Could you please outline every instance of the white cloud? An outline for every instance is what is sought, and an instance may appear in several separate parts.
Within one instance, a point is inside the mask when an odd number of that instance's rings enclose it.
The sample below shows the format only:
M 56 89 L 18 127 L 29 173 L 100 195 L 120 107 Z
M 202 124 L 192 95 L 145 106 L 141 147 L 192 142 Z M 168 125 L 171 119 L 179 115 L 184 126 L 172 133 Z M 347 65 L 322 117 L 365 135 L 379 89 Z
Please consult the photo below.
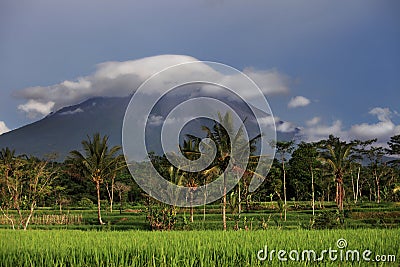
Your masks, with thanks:
M 27 100 L 27 104 L 21 105 L 20 109 L 27 112 L 28 116 L 35 111 L 35 106 L 30 103 L 33 101 L 43 103 L 54 103 L 50 110 L 53 111 L 65 106 L 74 105 L 87 99 L 92 97 L 105 96 L 126 96 L 130 94 L 144 81 L 149 77 L 159 71 L 172 65 L 197 60 L 187 56 L 164 55 L 123 62 L 105 62 L 97 65 L 97 68 L 94 74 L 87 76 L 78 78 L 74 81 L 65 81 L 58 84 L 47 86 L 40 86 L 25 88 L 15 93 L 16 97 L 22 98 Z M 42 109 L 38 109 L 35 114 L 43 114 Z
M 0 121 L 0 135 L 9 131 L 11 130 L 6 126 L 6 125 L 4 121 Z
M 267 127 L 274 127 L 275 123 L 276 120 L 280 120 L 279 119 L 278 117 L 268 116 L 263 116 L 265 117 L 261 117 L 257 119 L 257 123 L 261 125 L 263 125 Z
M 290 108 L 303 107 L 308 105 L 312 102 L 310 100 L 305 97 L 301 96 L 297 96 L 292 98 L 291 99 L 288 104 L 289 109 Z
M 278 94 L 289 93 L 289 89 L 288 84 L 290 79 L 287 75 L 282 74 L 275 70 L 271 70 L 267 71 L 256 70 L 252 68 L 247 68 L 243 70 L 243 73 L 249 76 L 260 88 L 263 93 L 269 95 L 274 94 Z
M 343 129 L 341 120 L 337 120 L 332 123 L 332 125 L 322 125 L 316 124 L 312 126 L 305 128 L 301 129 L 301 133 L 302 137 L 305 141 L 312 142 L 321 140 L 326 138 L 331 134 L 335 136 L 341 137 L 343 139 L 348 139 L 348 135 L 347 134 Z
M 60 113 L 60 115 L 72 115 L 78 113 L 80 113 L 85 112 L 80 108 L 78 108 L 74 110 L 71 110 Z
M 389 108 L 384 108 L 376 107 L 372 109 L 371 109 L 369 113 L 369 114 L 377 116 L 378 120 L 383 121 L 390 121 L 391 115 L 392 113 Z
M 156 126 L 158 126 L 162 124 L 164 120 L 163 116 L 154 115 L 150 115 L 149 119 L 148 120 L 149 125 Z
M 170 66 L 187 62 L 198 61 L 195 58 L 181 55 L 161 55 L 141 59 L 122 62 L 105 62 L 97 65 L 97 69 L 92 75 L 80 77 L 73 81 L 67 80 L 55 85 L 30 87 L 17 91 L 14 96 L 27 100 L 27 102 L 17 108 L 27 113 L 29 117 L 34 117 L 38 115 L 45 115 L 50 112 L 66 106 L 77 104 L 89 98 L 103 96 L 107 97 L 112 96 L 127 96 L 132 93 L 148 78 L 152 75 Z M 286 93 L 289 91 L 288 84 L 289 78 L 275 70 L 256 70 L 248 68 L 243 71 L 256 82 L 264 94 L 271 94 Z M 185 73 L 174 73 L 168 77 L 169 80 L 179 76 L 191 77 L 195 74 L 206 72 L 213 75 L 225 85 L 230 86 L 240 87 L 240 78 L 236 75 L 228 75 L 220 73 L 212 69 L 206 64 L 197 64 Z M 158 86 L 154 86 L 151 90 L 158 91 L 165 91 L 165 80 L 161 79 Z M 243 87 L 242 91 L 243 95 L 249 94 L 248 89 Z M 208 90 L 204 86 L 202 90 Z
M 396 125 L 391 119 L 396 113 L 387 108 L 376 107 L 370 110 L 369 114 L 376 116 L 379 122 L 374 123 L 362 123 L 353 125 L 348 129 L 344 129 L 341 121 L 337 120 L 332 123 L 332 125 L 321 125 L 321 117 L 315 117 L 310 120 L 306 121 L 307 127 L 301 129 L 302 138 L 306 141 L 316 141 L 327 138 L 331 134 L 339 137 L 346 141 L 358 139 L 361 140 L 373 139 L 377 138 L 379 142 L 374 145 L 381 145 L 385 148 L 387 140 L 392 136 L 400 134 L 400 125 Z
M 290 132 L 294 132 L 296 130 L 296 126 L 293 123 L 285 121 L 282 121 L 278 123 L 277 124 L 276 130 L 280 132 L 286 133 Z
M 51 101 L 49 101 L 45 103 L 30 99 L 26 104 L 20 105 L 19 104 L 18 109 L 27 113 L 29 118 L 34 118 L 40 115 L 48 115 L 52 110 L 55 104 L 55 102 Z
M 309 126 L 313 126 L 318 124 L 321 120 L 321 118 L 319 117 L 313 117 L 313 118 L 307 121 L 306 120 L 306 125 Z
M 281 120 L 279 117 L 275 116 L 274 117 L 270 116 L 264 116 L 266 117 L 258 118 L 258 120 L 257 120 L 260 125 L 263 125 L 270 128 L 274 126 L 275 125 L 277 131 L 285 133 L 292 132 L 294 132 L 296 129 L 296 125 L 291 122 Z
M 350 130 L 350 134 L 360 139 L 371 139 L 375 138 L 382 139 L 387 139 L 394 135 L 400 134 L 400 125 L 395 125 L 391 119 L 392 113 L 389 108 L 383 108 L 377 107 L 370 110 L 369 114 L 374 115 L 378 118 L 379 122 L 371 124 L 365 123 L 353 125 Z

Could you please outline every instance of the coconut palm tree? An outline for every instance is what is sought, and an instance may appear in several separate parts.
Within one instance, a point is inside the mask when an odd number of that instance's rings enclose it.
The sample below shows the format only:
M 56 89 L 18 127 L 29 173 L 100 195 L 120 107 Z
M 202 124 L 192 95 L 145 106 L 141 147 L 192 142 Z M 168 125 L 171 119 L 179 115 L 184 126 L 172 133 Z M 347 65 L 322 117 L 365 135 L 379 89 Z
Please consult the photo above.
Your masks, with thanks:
M 194 208 L 192 204 L 193 204 L 193 193 L 196 191 L 199 184 L 200 183 L 199 178 L 200 178 L 199 173 L 191 172 L 184 172 L 185 182 L 186 186 L 190 188 L 189 192 L 190 210 L 190 222 L 194 222 Z M 192 161 L 198 158 L 200 154 L 199 148 L 199 144 L 200 140 L 192 136 L 188 136 L 188 140 L 184 140 L 183 144 L 180 148 L 185 157 Z M 189 169 L 190 171 L 190 165 L 189 167 L 188 165 Z
M 116 155 L 122 148 L 119 146 L 115 146 L 109 149 L 108 144 L 108 136 L 101 137 L 99 133 L 95 133 L 91 139 L 88 135 L 88 140 L 81 141 L 84 152 L 83 154 L 76 150 L 70 152 L 70 157 L 81 169 L 86 177 L 95 183 L 97 195 L 97 202 L 98 220 L 99 224 L 104 224 L 101 217 L 100 190 L 100 186 L 106 177 L 113 175 L 112 171 L 114 171 L 121 160 L 121 155 Z
M 243 124 L 236 132 L 234 129 L 232 118 L 228 111 L 223 117 L 219 112 L 218 115 L 219 120 L 223 124 L 215 123 L 212 128 L 203 125 L 202 128 L 206 133 L 208 138 L 210 138 L 214 143 L 217 150 L 215 159 L 210 168 L 209 168 L 202 173 L 206 176 L 222 175 L 223 183 L 222 213 L 223 221 L 223 229 L 226 230 L 227 226 L 226 222 L 227 188 L 227 178 L 224 170 L 229 167 L 228 165 L 231 158 L 232 151 L 231 150 L 231 141 L 228 133 L 234 133 L 232 142 L 238 146 L 234 148 L 236 153 L 241 153 L 242 149 L 240 148 L 249 147 L 252 154 L 256 149 L 255 144 L 262 135 L 258 135 L 249 141 L 245 139 L 244 135 Z M 230 166 L 233 171 L 243 171 L 235 162 Z
M 336 201 L 339 211 L 343 211 L 343 203 L 345 191 L 343 185 L 343 180 L 348 162 L 347 159 L 349 158 L 352 148 L 356 144 L 352 143 L 348 143 L 344 141 L 340 141 L 340 138 L 335 137 L 331 134 L 328 139 L 320 142 L 321 147 L 322 151 L 320 158 L 321 161 L 330 165 L 331 168 L 335 177 L 336 187 Z
M 7 148 L 2 148 L 0 152 L 0 162 L 3 164 L 9 164 L 15 157 L 15 150 L 11 150 L 10 148 L 6 147 Z

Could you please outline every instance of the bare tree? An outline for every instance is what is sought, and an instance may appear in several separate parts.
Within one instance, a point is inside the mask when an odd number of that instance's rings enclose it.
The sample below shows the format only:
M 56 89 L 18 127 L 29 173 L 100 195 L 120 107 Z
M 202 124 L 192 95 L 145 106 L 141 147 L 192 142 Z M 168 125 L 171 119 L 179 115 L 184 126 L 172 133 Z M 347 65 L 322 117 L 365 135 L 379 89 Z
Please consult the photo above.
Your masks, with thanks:
M 122 209 L 123 199 L 124 194 L 125 194 L 131 190 L 131 186 L 127 185 L 124 183 L 120 182 L 116 182 L 114 186 L 114 188 L 118 194 L 119 200 L 119 206 L 120 214 L 122 213 Z
M 11 156 L 9 153 L 6 159 L 3 153 L 0 153 L 1 190 L 1 201 L 0 208 L 3 214 L 10 222 L 14 230 L 16 226 L 19 230 L 21 227 L 26 230 L 37 206 L 37 204 L 44 196 L 49 195 L 52 191 L 52 182 L 56 179 L 57 175 L 56 171 L 48 166 L 49 161 L 41 161 L 35 158 L 26 158 Z M 18 217 L 16 218 L 9 213 L 9 209 L 14 209 L 17 211 Z

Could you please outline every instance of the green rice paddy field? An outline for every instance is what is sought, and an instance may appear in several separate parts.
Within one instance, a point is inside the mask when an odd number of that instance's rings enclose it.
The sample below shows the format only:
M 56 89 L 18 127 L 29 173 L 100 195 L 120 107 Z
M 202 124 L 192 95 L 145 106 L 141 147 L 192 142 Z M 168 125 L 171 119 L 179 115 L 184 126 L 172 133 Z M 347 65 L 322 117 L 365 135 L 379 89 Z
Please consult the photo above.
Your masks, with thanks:
M 308 230 L 312 214 L 309 209 L 289 210 L 287 221 L 283 220 L 278 212 L 266 206 L 262 209 L 243 213 L 239 221 L 232 214 L 228 214 L 228 231 L 223 232 L 219 206 L 207 206 L 207 215 L 203 217 L 202 208 L 195 209 L 194 223 L 188 222 L 188 211 L 184 209 L 179 210 L 174 231 L 151 231 L 146 220 L 146 212 L 143 206 L 133 207 L 120 213 L 116 210 L 112 213 L 103 212 L 103 219 L 107 224 L 102 226 L 97 225 L 96 211 L 73 209 L 64 211 L 42 208 L 36 212 L 27 231 L 19 230 L 12 230 L 6 219 L 0 217 L 0 266 L 162 266 L 332 266 L 400 266 L 400 213 L 398 203 L 388 203 L 384 204 L 364 203 L 348 209 L 343 225 L 335 225 L 336 229 Z M 334 212 L 334 207 L 327 206 L 324 210 L 316 210 L 316 219 L 327 211 Z M 287 261 L 278 260 L 278 250 L 285 250 L 286 254 L 280 256 Z M 338 250 L 331 255 L 322 252 L 329 249 Z M 355 249 L 359 254 L 359 261 L 351 255 Z M 366 251 L 369 261 L 365 260 L 361 254 Z M 315 251 L 316 255 L 310 254 L 309 250 Z M 330 260 L 336 255 L 336 260 Z
M 238 231 L 178 231 L 162 232 L 140 231 L 114 231 L 44 230 L 16 231 L 0 229 L 0 266 L 7 266 L 287 266 L 303 266 L 311 264 L 317 266 L 399 266 L 399 259 L 393 257 L 400 257 L 400 231 L 396 229 L 373 229 L 325 230 L 280 230 Z M 322 250 L 338 250 L 336 261 L 331 261 L 327 253 L 322 261 L 314 261 L 311 253 L 311 261 L 307 259 L 307 254 L 302 258 L 303 250 L 314 250 L 320 259 Z M 256 256 L 261 249 L 265 249 L 267 245 L 268 257 L 272 250 L 287 250 L 286 256 L 287 262 L 281 262 L 277 256 L 277 252 L 273 253 L 271 259 L 259 260 Z M 347 262 L 345 257 L 340 260 L 340 250 L 345 256 L 347 250 L 358 250 L 360 254 L 360 262 L 350 257 Z M 345 239 L 348 245 L 339 249 L 338 239 Z M 368 254 L 369 262 L 362 259 L 362 253 L 366 250 L 372 251 Z M 298 250 L 300 260 L 296 261 L 297 254 L 293 251 L 290 258 L 288 254 L 291 250 Z M 381 258 L 391 262 L 375 262 L 377 254 Z M 263 258 L 265 252 L 260 252 L 259 257 Z

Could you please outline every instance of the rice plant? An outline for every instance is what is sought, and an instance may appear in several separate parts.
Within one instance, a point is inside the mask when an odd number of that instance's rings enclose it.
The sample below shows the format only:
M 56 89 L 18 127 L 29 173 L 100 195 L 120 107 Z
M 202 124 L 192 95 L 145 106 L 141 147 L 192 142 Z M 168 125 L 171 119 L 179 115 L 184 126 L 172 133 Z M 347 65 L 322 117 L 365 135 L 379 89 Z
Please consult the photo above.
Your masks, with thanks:
M 400 255 L 400 249 L 398 245 L 400 238 L 400 232 L 394 229 L 390 230 L 367 229 L 365 230 L 322 230 L 318 231 L 300 230 L 296 231 L 276 230 L 254 231 L 190 231 L 156 232 L 134 231 L 118 232 L 59 230 L 46 231 L 40 230 L 23 231 L 0 230 L 0 266 L 281 266 L 282 262 L 277 257 L 277 251 L 282 250 L 314 250 L 318 253 L 331 248 L 339 251 L 337 241 L 342 238 L 348 242 L 345 249 L 362 251 L 367 250 L 372 251 L 371 258 L 376 255 Z M 365 266 L 369 262 L 361 261 L 330 261 L 327 256 L 321 261 L 305 260 L 295 261 L 288 259 L 285 265 L 294 266 L 316 265 L 331 266 Z M 266 248 L 270 251 L 275 250 L 275 255 L 272 259 L 260 260 L 257 256 L 258 252 Z M 398 260 L 394 262 L 391 257 L 392 262 L 375 263 L 378 266 L 398 266 Z

